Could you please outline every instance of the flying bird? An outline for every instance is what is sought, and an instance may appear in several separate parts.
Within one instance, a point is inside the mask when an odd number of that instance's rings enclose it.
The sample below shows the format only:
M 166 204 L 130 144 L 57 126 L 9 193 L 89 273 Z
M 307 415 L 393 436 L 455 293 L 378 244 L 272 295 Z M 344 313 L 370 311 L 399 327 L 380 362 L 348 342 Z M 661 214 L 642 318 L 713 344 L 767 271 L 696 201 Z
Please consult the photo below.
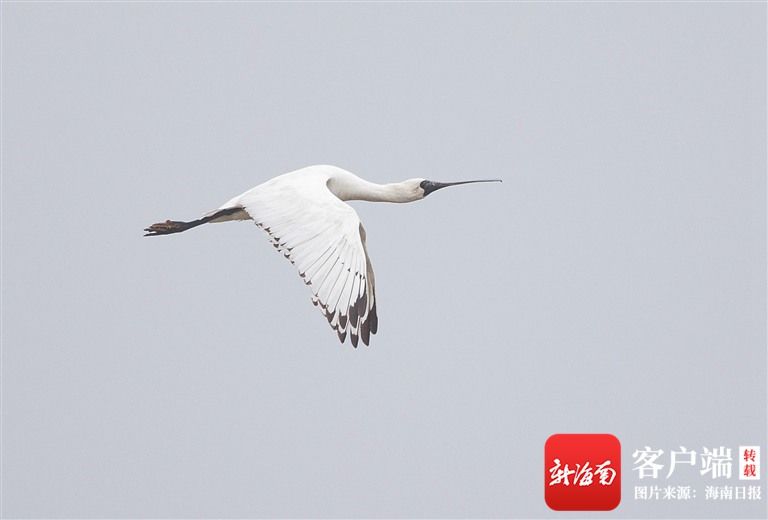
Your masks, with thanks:
M 317 165 L 307 167 L 275 177 L 231 199 L 217 209 L 206 214 L 202 218 L 186 222 L 168 220 L 147 227 L 145 236 L 157 236 L 178 233 L 204 224 L 230 221 L 253 220 L 257 226 L 267 233 L 274 247 L 298 268 L 299 275 L 312 290 L 312 304 L 319 307 L 343 344 L 349 333 L 353 347 L 357 347 L 359 338 L 368 346 L 371 334 L 377 333 L 378 323 L 374 273 L 366 247 L 366 232 L 355 210 L 343 201 L 356 200 L 379 202 L 404 203 L 417 201 L 444 187 L 481 182 L 501 182 L 500 179 L 474 180 L 455 182 L 435 182 L 419 178 L 383 185 L 367 181 L 341 168 L 328 165 Z

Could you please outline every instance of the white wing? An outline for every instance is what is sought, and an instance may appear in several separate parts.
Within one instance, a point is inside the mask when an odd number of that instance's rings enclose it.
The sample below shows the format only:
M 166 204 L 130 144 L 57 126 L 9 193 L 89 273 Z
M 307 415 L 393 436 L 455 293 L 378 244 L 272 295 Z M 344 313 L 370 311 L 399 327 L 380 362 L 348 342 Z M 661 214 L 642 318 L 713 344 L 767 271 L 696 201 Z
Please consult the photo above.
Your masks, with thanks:
M 228 205 L 236 204 L 243 208 L 261 229 L 268 233 L 274 247 L 298 268 L 299 275 L 311 289 L 313 303 L 321 309 L 343 344 L 348 333 L 355 348 L 359 337 L 368 346 L 370 334 L 376 334 L 378 322 L 376 310 L 374 274 L 365 244 L 365 231 L 356 212 L 329 191 L 326 184 L 328 177 L 316 172 L 312 174 L 286 174 L 259 186 L 230 201 Z

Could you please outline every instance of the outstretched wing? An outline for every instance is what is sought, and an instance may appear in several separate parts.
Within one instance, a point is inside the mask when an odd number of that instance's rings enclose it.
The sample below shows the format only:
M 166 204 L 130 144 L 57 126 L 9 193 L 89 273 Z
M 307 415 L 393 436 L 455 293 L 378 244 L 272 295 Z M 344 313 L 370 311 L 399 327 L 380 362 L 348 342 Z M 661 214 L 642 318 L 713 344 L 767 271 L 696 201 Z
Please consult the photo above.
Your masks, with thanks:
M 349 332 L 353 346 L 357 347 L 359 337 L 368 346 L 371 333 L 376 334 L 378 322 L 376 310 L 374 274 L 366 249 L 364 229 L 356 212 L 327 189 L 324 175 L 300 178 L 284 176 L 276 178 L 240 196 L 235 202 L 247 212 L 257 225 L 268 234 L 274 247 L 298 268 L 299 275 L 311 289 L 313 303 L 320 308 L 343 344 Z

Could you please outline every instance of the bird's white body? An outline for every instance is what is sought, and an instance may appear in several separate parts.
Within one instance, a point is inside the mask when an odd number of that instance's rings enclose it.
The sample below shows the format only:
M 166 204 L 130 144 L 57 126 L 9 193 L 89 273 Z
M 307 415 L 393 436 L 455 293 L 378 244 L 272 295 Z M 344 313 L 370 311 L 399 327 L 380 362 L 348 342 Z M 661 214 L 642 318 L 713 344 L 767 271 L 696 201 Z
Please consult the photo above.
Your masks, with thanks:
M 231 199 L 218 209 L 223 209 L 237 206 L 241 200 L 255 193 L 263 193 L 268 195 L 273 189 L 279 191 L 289 186 L 295 186 L 295 190 L 306 191 L 316 189 L 329 191 L 342 201 L 359 200 L 374 202 L 386 202 L 401 203 L 412 202 L 423 198 L 424 192 L 418 185 L 425 179 L 410 179 L 404 182 L 381 185 L 367 181 L 350 172 L 338 167 L 330 165 L 317 165 L 307 167 L 277 176 Z
M 167 222 L 155 224 L 146 229 L 149 236 L 176 233 L 201 224 L 239 220 L 252 220 L 267 233 L 274 247 L 297 267 L 300 276 L 311 289 L 313 303 L 320 307 L 329 323 L 343 343 L 348 333 L 355 347 L 360 337 L 368 345 L 371 334 L 376 334 L 378 326 L 374 273 L 366 247 L 366 233 L 356 211 L 344 202 L 350 200 L 402 203 L 420 200 L 433 191 L 449 185 L 483 181 L 467 181 L 456 183 L 436 183 L 422 179 L 410 179 L 402 182 L 382 185 L 369 182 L 341 168 L 318 164 L 275 177 L 231 199 L 216 210 L 193 222 Z

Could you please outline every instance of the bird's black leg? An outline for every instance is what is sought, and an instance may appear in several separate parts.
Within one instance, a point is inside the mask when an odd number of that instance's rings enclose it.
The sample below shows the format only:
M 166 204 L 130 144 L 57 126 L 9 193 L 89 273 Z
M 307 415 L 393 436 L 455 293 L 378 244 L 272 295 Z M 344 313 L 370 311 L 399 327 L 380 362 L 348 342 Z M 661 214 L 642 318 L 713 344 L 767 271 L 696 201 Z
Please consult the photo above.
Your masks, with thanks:
M 144 236 L 155 236 L 164 235 L 182 232 L 194 227 L 198 226 L 207 222 L 206 218 L 188 222 L 175 221 L 167 220 L 161 223 L 156 223 L 143 230 L 147 232 Z
M 233 207 L 219 210 L 200 219 L 188 222 L 167 220 L 164 222 L 154 224 L 143 230 L 147 232 L 144 236 L 155 236 L 164 235 L 182 232 L 194 227 L 213 221 L 218 218 L 224 217 L 241 213 L 245 215 L 242 207 Z

